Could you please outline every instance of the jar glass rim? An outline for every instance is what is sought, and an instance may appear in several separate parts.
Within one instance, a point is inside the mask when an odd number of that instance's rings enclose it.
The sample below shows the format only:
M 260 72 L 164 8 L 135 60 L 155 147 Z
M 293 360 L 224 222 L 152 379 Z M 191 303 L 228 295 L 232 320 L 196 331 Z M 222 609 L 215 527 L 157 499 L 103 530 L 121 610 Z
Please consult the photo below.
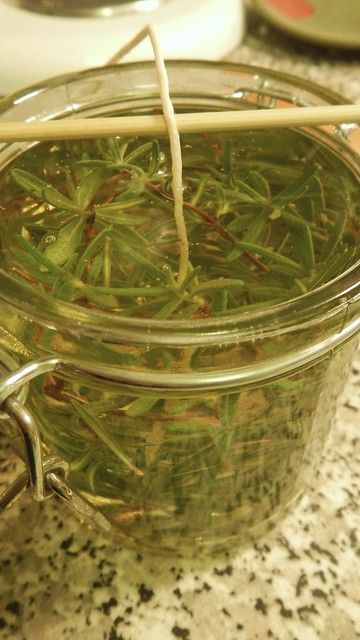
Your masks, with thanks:
M 177 69 L 220 69 L 225 72 L 242 73 L 250 75 L 261 74 L 264 78 L 277 80 L 295 88 L 304 90 L 332 104 L 341 103 L 352 103 L 341 94 L 325 86 L 299 76 L 283 71 L 275 70 L 269 67 L 232 62 L 201 59 L 171 59 L 166 61 L 166 66 L 168 70 Z M 110 74 L 122 71 L 129 71 L 139 69 L 150 70 L 156 73 L 153 61 L 145 60 L 144 61 L 124 62 L 119 64 L 94 67 L 48 77 L 41 81 L 27 86 L 11 94 L 0 97 L 0 113 L 19 100 L 25 100 L 25 95 L 31 98 L 36 94 L 49 88 L 66 84 L 74 81 L 85 79 L 89 76 L 94 77 L 98 75 Z
M 299 328 L 311 324 L 319 324 L 324 320 L 353 304 L 360 305 L 360 260 L 349 270 L 334 280 L 311 292 L 261 310 L 229 314 L 216 319 L 210 318 L 192 320 L 160 320 L 149 318 L 122 317 L 110 312 L 82 307 L 66 302 L 52 299 L 35 289 L 30 299 L 24 300 L 24 293 L 30 292 L 19 281 L 0 270 L 0 299 L 15 310 L 20 316 L 25 315 L 40 324 L 55 329 L 77 331 L 85 335 L 94 335 L 103 336 L 116 341 L 128 340 L 132 342 L 148 343 L 167 342 L 174 345 L 179 344 L 203 342 L 218 344 L 219 340 L 234 339 L 234 333 L 239 339 L 255 338 L 257 334 L 263 337 L 286 330 Z M 4 293 L 3 283 L 12 286 L 11 294 Z M 360 329 L 360 314 L 358 324 Z
M 264 309 L 224 315 L 218 318 L 207 318 L 192 320 L 163 320 L 151 318 L 138 318 L 118 316 L 112 312 L 89 309 L 70 303 L 51 298 L 34 289 L 29 297 L 29 287 L 0 269 L 0 298 L 20 315 L 24 314 L 36 322 L 52 328 L 79 332 L 85 335 L 102 335 L 118 341 L 128 340 L 132 342 L 167 342 L 180 345 L 197 342 L 218 343 L 219 336 L 233 338 L 234 334 L 241 337 L 271 334 L 275 328 L 278 333 L 282 328 L 301 326 L 307 322 L 319 322 L 331 313 L 336 313 L 339 307 L 360 302 L 360 259 L 346 271 L 334 279 L 311 291 L 289 300 L 275 304 Z M 302 89 L 331 104 L 347 102 L 342 96 L 325 87 L 290 74 L 256 66 L 225 62 L 172 60 L 167 62 L 168 69 L 187 68 L 220 68 L 225 71 L 255 75 L 260 73 L 264 78 L 278 81 L 294 89 Z M 0 100 L 0 114 L 21 100 L 36 95 L 50 87 L 56 87 L 85 78 L 109 73 L 141 69 L 153 69 L 152 61 L 127 63 L 117 66 L 100 67 L 53 77 Z

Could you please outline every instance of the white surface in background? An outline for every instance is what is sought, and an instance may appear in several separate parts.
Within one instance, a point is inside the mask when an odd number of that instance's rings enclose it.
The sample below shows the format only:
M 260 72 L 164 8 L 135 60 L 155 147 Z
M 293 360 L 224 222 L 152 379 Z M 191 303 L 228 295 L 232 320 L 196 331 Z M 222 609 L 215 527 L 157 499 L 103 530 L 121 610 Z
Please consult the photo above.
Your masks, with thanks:
M 73 18 L 49 16 L 31 12 L 11 6 L 0 0 L 0 94 L 9 93 L 52 76 L 77 70 L 102 65 L 143 26 L 150 21 L 155 24 L 165 58 L 190 58 L 215 60 L 224 57 L 240 42 L 244 29 L 242 0 L 168 0 L 154 11 L 138 11 L 110 17 Z M 152 59 L 153 55 L 149 42 L 144 42 L 126 57 L 126 61 Z

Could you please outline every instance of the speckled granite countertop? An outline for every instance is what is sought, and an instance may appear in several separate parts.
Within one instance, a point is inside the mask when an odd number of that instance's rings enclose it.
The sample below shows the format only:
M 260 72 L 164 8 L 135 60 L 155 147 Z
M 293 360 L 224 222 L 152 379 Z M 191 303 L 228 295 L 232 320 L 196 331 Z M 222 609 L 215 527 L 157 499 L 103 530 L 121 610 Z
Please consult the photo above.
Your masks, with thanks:
M 360 637 L 360 439 L 358 431 L 360 420 L 360 358 L 354 363 L 334 430 L 313 487 L 276 530 L 251 547 L 232 557 L 223 556 L 201 563 L 141 557 L 133 552 L 119 548 L 102 535 L 84 528 L 66 508 L 52 500 L 43 505 L 37 505 L 24 497 L 0 523 L 0 640 L 163 640 L 318 640 L 354 640 Z M 246 40 L 229 59 L 267 66 L 293 72 L 329 86 L 351 99 L 360 101 L 359 63 L 354 54 L 321 51 L 304 44 L 292 42 L 252 18 Z M 16 462 L 4 443 L 0 447 L 0 489 L 14 473 Z

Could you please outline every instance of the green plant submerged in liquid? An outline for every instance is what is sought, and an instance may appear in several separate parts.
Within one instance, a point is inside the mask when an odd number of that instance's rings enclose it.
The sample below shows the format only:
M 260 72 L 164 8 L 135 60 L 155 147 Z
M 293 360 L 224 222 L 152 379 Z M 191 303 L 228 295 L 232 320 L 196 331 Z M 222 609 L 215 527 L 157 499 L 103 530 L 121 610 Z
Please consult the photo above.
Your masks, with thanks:
M 358 179 L 329 148 L 298 132 L 289 130 L 254 133 L 182 136 L 183 159 L 184 211 L 190 246 L 190 262 L 187 277 L 180 287 L 176 281 L 179 250 L 173 211 L 169 149 L 167 140 L 115 139 L 38 145 L 20 157 L 1 176 L 2 268 L 31 289 L 67 302 L 128 317 L 176 320 L 202 319 L 265 308 L 313 290 L 342 273 L 359 259 L 359 240 Z M 39 418 L 45 444 L 71 462 L 72 482 L 100 506 L 121 532 L 141 545 L 177 549 L 180 539 L 184 546 L 222 546 L 254 530 L 298 493 L 306 461 L 324 437 L 334 405 L 327 397 L 320 426 L 318 421 L 321 393 L 335 372 L 334 365 L 319 363 L 307 370 L 255 389 L 178 397 L 143 394 L 135 397 L 122 392 L 92 387 L 89 382 L 50 375 L 33 383 L 30 400 Z M 175 355 L 165 347 L 149 350 L 145 363 L 171 371 L 178 366 Z M 195 347 L 180 355 L 189 371 L 195 370 L 204 351 Z M 33 348 L 42 351 L 50 342 L 44 331 Z M 256 361 L 258 345 L 247 345 L 250 360 Z M 279 347 L 274 341 L 274 358 Z

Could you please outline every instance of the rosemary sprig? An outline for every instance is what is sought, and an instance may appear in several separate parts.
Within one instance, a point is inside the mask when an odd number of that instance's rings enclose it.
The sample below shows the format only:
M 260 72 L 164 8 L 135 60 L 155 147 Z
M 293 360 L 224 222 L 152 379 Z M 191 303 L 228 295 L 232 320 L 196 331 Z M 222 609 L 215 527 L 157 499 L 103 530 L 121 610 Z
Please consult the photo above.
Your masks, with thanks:
M 223 313 L 245 309 L 259 300 L 260 290 L 256 281 L 261 279 L 263 290 L 276 291 L 277 300 L 305 293 L 318 281 L 316 274 L 318 264 L 321 273 L 334 273 L 324 266 L 345 235 L 349 216 L 341 198 L 343 213 L 333 213 L 325 201 L 333 196 L 336 185 L 332 175 L 329 194 L 324 181 L 329 174 L 314 161 L 296 171 L 285 166 L 282 170 L 284 175 L 292 174 L 286 184 L 281 173 L 257 159 L 251 169 L 246 161 L 243 173 L 235 156 L 234 142 L 224 142 L 222 158 L 221 147 L 216 141 L 213 163 L 200 169 L 193 160 L 184 162 L 184 179 L 188 189 L 184 201 L 189 236 L 198 238 L 191 248 L 192 269 L 183 279 L 182 285 L 176 284 L 177 240 L 172 216 L 173 198 L 169 185 L 163 142 L 151 141 L 138 145 L 134 139 L 87 142 L 75 148 L 73 165 L 55 174 L 53 184 L 22 167 L 12 169 L 11 178 L 23 192 L 28 204 L 29 196 L 36 204 L 36 211 L 43 206 L 42 217 L 37 220 L 37 212 L 17 236 L 16 246 L 11 248 L 14 272 L 24 277 L 38 279 L 56 297 L 121 313 L 152 315 L 159 319 Z M 45 232 L 50 211 L 58 227 Z M 228 276 L 230 263 L 235 272 Z M 44 176 L 52 173 L 44 166 Z M 195 268 L 196 286 L 193 281 Z

